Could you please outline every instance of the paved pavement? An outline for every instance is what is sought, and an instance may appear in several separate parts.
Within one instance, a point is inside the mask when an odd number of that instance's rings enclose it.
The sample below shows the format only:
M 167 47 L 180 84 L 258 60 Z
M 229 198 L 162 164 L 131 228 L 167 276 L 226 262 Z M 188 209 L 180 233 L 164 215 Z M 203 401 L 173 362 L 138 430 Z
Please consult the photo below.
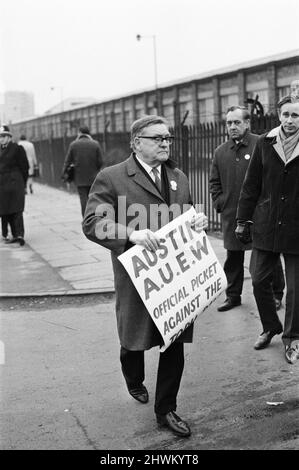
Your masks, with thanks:
M 1 282 L 1 296 L 32 295 L 63 295 L 81 293 L 104 292 L 114 292 L 114 287 L 112 267 L 109 251 L 90 241 L 84 236 L 81 226 L 81 216 L 79 198 L 77 194 L 39 184 L 34 184 L 34 194 L 27 194 L 24 216 L 26 244 L 22 247 L 17 244 L 6 245 L 2 240 L 0 244 Z
M 0 297 L 17 296 L 70 295 L 76 294 L 114 292 L 114 285 L 112 267 L 109 251 L 102 247 L 90 241 L 84 236 L 81 226 L 81 216 L 79 199 L 78 194 L 35 183 L 34 194 L 26 195 L 26 205 L 24 215 L 26 244 L 22 247 L 17 244 L 8 245 L 1 241 L 0 246 L 0 261 L 1 265 L 0 278 L 1 291 Z M 222 239 L 211 236 L 210 240 L 219 260 L 223 263 L 225 255 Z

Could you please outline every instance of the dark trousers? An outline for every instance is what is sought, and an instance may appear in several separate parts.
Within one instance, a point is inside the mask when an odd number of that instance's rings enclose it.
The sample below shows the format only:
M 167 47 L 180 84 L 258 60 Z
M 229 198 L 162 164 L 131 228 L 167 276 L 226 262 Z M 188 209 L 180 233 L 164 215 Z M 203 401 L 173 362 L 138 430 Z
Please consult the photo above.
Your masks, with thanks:
M 285 281 L 284 276 L 281 260 L 279 255 L 277 264 L 275 266 L 273 273 L 273 290 L 275 298 L 279 300 L 282 300 L 284 292 L 285 285 Z
M 154 409 L 156 414 L 165 414 L 171 411 L 175 411 L 177 404 L 177 396 L 184 367 L 184 348 L 183 343 L 175 342 L 164 352 L 160 353 L 157 376 L 155 399 L 155 404 Z M 144 351 L 129 351 L 121 346 L 120 355 L 120 359 L 123 373 L 128 389 L 138 387 L 143 383 L 145 375 L 144 366 Z
M 276 311 L 273 293 L 273 271 L 280 257 L 279 253 L 275 253 L 256 249 L 253 249 L 250 264 L 250 272 L 252 277 L 253 291 L 264 331 L 274 330 L 281 325 L 279 318 Z M 286 306 L 284 328 L 282 339 L 284 344 L 288 345 L 294 340 L 299 339 L 299 255 L 283 254 L 285 263 L 285 271 L 287 291 L 286 296 Z
M 226 296 L 235 300 L 240 300 L 242 292 L 243 285 L 244 279 L 244 261 L 245 251 L 241 250 L 239 251 L 235 251 L 227 250 L 227 256 L 226 260 L 224 264 L 224 271 L 227 278 L 227 283 Z
M 242 292 L 244 280 L 244 263 L 245 251 L 241 250 L 239 251 L 235 251 L 227 250 L 227 256 L 226 260 L 224 264 L 224 271 L 226 275 L 227 279 L 227 284 L 226 295 L 236 301 L 241 299 Z M 283 296 L 283 293 L 285 285 L 284 276 L 282 267 L 280 257 L 278 257 L 277 263 L 274 269 L 273 282 L 273 289 L 275 298 L 281 300 Z
M 91 186 L 78 186 L 77 189 L 79 196 L 80 200 L 82 217 L 84 217 L 85 210 L 87 203 L 89 193 Z
M 10 214 L 2 216 L 1 217 L 2 235 L 3 237 L 7 237 L 8 233 L 8 226 L 9 224 L 11 231 L 13 239 L 14 238 L 20 237 L 24 238 L 24 229 L 23 212 L 18 212 L 16 213 Z
M 6 238 L 8 235 L 8 221 L 6 216 L 1 216 L 1 223 L 2 237 Z

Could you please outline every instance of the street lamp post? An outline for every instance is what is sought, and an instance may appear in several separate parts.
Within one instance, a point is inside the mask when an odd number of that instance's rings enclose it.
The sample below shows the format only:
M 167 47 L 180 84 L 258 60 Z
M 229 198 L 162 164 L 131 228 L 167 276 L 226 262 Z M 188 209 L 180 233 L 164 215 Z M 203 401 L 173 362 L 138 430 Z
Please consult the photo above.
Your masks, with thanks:
M 153 35 L 146 36 L 138 34 L 136 36 L 137 41 L 139 41 L 143 38 L 151 38 L 153 41 L 153 45 L 154 65 L 154 82 L 155 86 L 156 102 L 156 107 L 159 113 L 159 109 L 158 90 L 158 81 L 157 62 L 157 54 L 156 41 L 156 37 L 157 36 Z

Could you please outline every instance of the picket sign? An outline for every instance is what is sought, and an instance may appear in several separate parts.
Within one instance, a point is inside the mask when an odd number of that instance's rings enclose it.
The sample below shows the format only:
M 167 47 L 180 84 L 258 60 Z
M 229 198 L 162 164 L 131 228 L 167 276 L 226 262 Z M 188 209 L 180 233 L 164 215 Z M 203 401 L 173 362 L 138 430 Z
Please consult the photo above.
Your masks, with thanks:
M 182 332 L 192 324 L 199 315 L 226 289 L 227 283 L 225 274 L 216 256 L 205 231 L 198 233 L 191 228 L 191 219 L 196 213 L 193 207 L 186 212 L 179 216 L 156 232 L 164 239 L 160 247 L 156 252 L 152 252 L 139 245 L 134 246 L 118 257 L 129 275 L 162 337 L 164 343 L 160 349 L 161 353 L 165 351 Z

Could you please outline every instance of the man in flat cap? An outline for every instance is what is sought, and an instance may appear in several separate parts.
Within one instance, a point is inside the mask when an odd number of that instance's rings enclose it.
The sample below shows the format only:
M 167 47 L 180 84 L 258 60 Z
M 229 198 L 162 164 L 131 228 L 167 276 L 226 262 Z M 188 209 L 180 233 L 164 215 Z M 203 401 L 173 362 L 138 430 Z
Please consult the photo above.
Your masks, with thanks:
M 6 124 L 0 127 L 0 213 L 2 225 L 2 235 L 6 243 L 19 243 L 22 247 L 24 244 L 24 227 L 23 214 L 25 202 L 25 191 L 29 166 L 26 154 L 24 148 L 12 141 L 12 134 Z M 8 239 L 8 224 L 10 225 L 12 237 Z

